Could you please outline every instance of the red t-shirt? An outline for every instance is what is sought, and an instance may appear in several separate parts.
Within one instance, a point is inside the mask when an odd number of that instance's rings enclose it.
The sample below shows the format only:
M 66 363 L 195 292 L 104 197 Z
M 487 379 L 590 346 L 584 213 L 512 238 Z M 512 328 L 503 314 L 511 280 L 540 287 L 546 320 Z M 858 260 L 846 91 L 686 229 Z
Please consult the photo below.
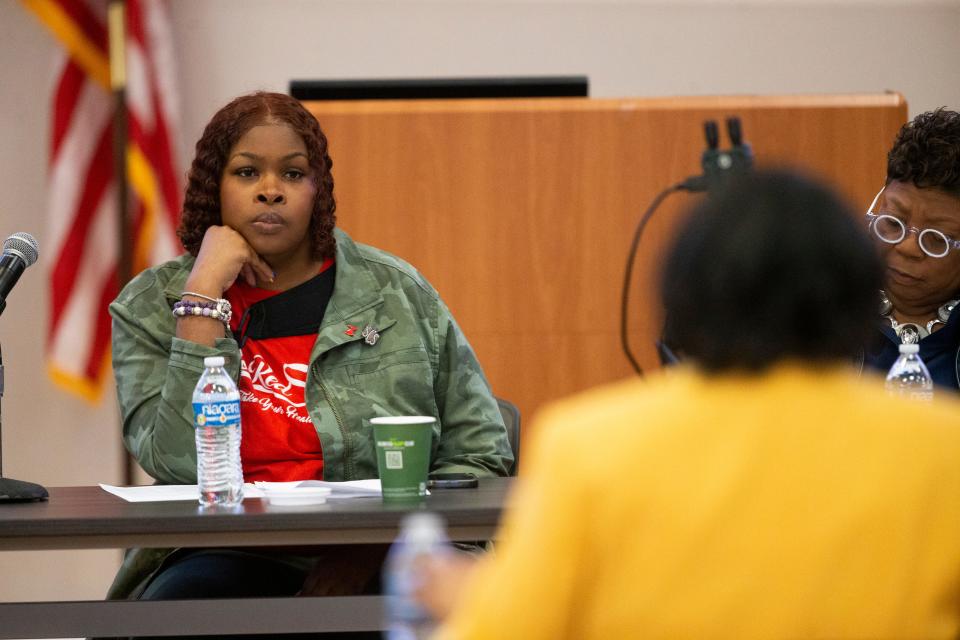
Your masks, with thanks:
M 241 369 L 238 385 L 240 394 L 242 427 L 241 456 L 245 482 L 323 479 L 323 457 L 320 441 L 307 411 L 304 394 L 310 353 L 316 340 L 316 332 L 304 335 L 258 339 L 246 338 L 241 349 Z M 232 307 L 231 329 L 237 331 L 245 310 L 254 304 L 281 292 L 252 287 L 239 280 L 224 293 Z M 333 263 L 329 259 L 321 268 L 321 273 Z

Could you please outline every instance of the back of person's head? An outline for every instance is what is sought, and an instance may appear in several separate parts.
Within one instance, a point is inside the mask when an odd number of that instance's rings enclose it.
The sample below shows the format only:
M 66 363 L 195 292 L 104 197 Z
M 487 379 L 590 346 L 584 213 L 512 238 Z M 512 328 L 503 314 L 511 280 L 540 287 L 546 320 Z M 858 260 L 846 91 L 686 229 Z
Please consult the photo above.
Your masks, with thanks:
M 919 188 L 936 188 L 960 198 L 960 113 L 941 108 L 920 114 L 901 128 L 888 155 L 887 181 L 908 182 Z
M 336 205 L 333 192 L 332 161 L 329 155 L 327 139 L 315 117 L 296 99 L 282 93 L 256 92 L 238 97 L 217 111 L 208 123 L 196 145 L 195 154 L 189 173 L 180 222 L 177 233 L 185 249 L 196 257 L 208 226 L 221 224 L 220 205 L 220 183 L 232 148 L 253 127 L 264 124 L 286 124 L 303 139 L 307 150 L 308 160 L 317 184 L 317 193 L 311 225 L 314 255 L 321 259 L 333 254 Z
M 695 207 L 679 232 L 662 273 L 661 292 L 667 319 L 666 340 L 707 372 L 741 371 L 760 372 L 785 359 L 825 363 L 854 357 L 866 341 L 874 324 L 883 269 L 874 247 L 851 210 L 831 190 L 805 177 L 782 171 L 757 171 L 731 181 L 722 191 L 712 194 Z

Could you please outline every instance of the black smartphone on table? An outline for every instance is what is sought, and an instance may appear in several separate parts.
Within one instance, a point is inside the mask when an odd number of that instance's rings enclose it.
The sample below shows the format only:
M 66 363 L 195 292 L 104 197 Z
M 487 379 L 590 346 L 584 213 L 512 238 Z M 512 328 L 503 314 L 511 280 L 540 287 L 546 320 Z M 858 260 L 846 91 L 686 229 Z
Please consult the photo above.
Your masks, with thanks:
M 472 474 L 466 473 L 440 473 L 431 475 L 428 477 L 427 488 L 432 489 L 474 488 L 478 487 L 478 478 Z

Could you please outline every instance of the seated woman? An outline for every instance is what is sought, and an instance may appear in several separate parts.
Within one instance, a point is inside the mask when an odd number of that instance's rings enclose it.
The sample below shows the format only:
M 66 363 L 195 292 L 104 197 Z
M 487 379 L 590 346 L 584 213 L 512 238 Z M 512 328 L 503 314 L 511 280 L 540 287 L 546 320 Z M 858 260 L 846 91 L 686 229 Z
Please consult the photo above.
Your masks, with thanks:
M 879 379 L 859 375 L 852 357 L 873 331 L 882 266 L 869 238 L 850 210 L 825 188 L 789 174 L 757 172 L 708 197 L 686 221 L 668 257 L 660 293 L 686 360 L 668 371 L 591 391 L 548 408 L 534 423 L 532 450 L 498 537 L 497 553 L 465 572 L 464 560 L 429 562 L 422 598 L 441 616 L 451 611 L 438 640 L 670 638 L 957 638 L 960 631 L 960 401 L 943 396 L 923 405 L 887 396 Z
M 507 475 L 513 458 L 498 407 L 470 345 L 435 290 L 413 267 L 389 253 L 357 243 L 335 225 L 332 165 L 325 136 L 314 116 L 292 97 L 273 93 L 256 93 L 235 99 L 215 114 L 196 145 L 178 233 L 187 254 L 137 275 L 109 308 L 113 319 L 113 359 L 125 444 L 146 472 L 162 483 L 196 483 L 196 457 L 191 397 L 206 356 L 223 355 L 240 388 L 243 436 L 241 451 L 245 481 L 351 480 L 377 477 L 377 463 L 368 418 L 380 415 L 427 415 L 437 417 L 431 467 L 432 472 L 466 472 L 481 476 Z M 310 571 L 311 593 L 356 593 L 375 584 L 384 549 L 326 548 L 323 558 L 230 550 L 138 550 L 128 555 L 110 596 L 158 598 L 291 595 L 300 591 Z M 173 305 L 182 300 L 191 306 L 210 307 L 228 302 L 232 311 L 228 324 L 208 316 L 173 316 Z
M 928 367 L 937 386 L 953 389 L 960 389 L 960 313 L 953 313 L 960 297 L 960 113 L 943 109 L 919 115 L 901 129 L 889 153 L 886 183 L 869 208 L 867 220 L 887 265 L 880 304 L 881 322 L 877 338 L 866 351 L 865 365 L 886 372 L 898 357 L 898 344 L 919 342 L 920 355 Z

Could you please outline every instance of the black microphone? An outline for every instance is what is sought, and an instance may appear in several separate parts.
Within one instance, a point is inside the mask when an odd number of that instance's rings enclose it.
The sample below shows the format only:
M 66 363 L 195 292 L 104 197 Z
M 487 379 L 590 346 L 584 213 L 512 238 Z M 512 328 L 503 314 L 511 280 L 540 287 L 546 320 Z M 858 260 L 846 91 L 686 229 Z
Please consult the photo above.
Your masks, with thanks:
M 0 315 L 5 308 L 7 296 L 16 284 L 24 270 L 36 262 L 39 255 L 39 247 L 35 238 L 28 233 L 20 232 L 10 236 L 3 242 L 3 252 L 0 258 Z
M 6 298 L 25 269 L 37 261 L 39 253 L 38 243 L 30 234 L 20 232 L 10 236 L 3 242 L 3 251 L 0 257 L 0 315 L 6 307 Z M 0 504 L 31 501 L 44 500 L 48 498 L 48 490 L 37 484 L 2 477 L 2 433 L 0 433 Z M 2 354 L 0 354 L 0 399 L 2 399 L 4 388 L 4 376 L 2 360 Z
M 714 189 L 721 185 L 729 176 L 748 171 L 753 165 L 753 154 L 750 145 L 744 142 L 740 120 L 736 117 L 728 117 L 726 121 L 727 131 L 732 147 L 727 150 L 719 149 L 719 131 L 717 123 L 712 120 L 704 122 L 704 133 L 707 145 L 702 155 L 701 164 L 703 174 L 688 178 L 679 185 L 680 190 L 696 192 Z

